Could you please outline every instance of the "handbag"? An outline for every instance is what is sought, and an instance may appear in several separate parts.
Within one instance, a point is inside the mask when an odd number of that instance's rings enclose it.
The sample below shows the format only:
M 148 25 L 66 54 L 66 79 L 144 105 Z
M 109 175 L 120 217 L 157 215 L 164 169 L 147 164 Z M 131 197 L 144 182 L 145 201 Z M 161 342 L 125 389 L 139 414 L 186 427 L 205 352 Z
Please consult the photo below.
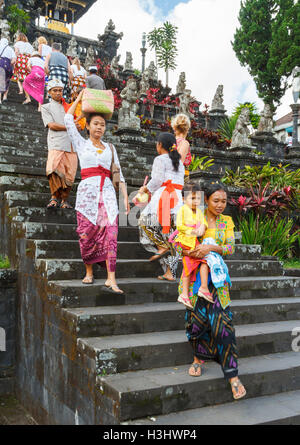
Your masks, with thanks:
M 82 100 L 82 111 L 85 113 L 99 113 L 103 115 L 105 119 L 111 119 L 114 109 L 114 98 L 112 90 L 100 90 L 85 88 L 83 93 Z
M 113 147 L 111 143 L 109 143 L 110 148 L 112 152 L 111 174 L 111 180 L 116 192 L 118 192 L 119 188 L 119 183 L 121 182 L 120 177 L 120 169 L 114 161 L 114 151 Z

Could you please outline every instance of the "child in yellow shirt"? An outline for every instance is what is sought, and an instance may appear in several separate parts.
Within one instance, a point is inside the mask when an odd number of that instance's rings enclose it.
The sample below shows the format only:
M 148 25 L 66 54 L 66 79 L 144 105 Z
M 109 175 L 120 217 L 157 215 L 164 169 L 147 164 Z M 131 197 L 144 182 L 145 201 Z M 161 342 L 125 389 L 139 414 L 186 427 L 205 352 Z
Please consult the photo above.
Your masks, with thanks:
M 202 238 L 208 226 L 203 212 L 198 208 L 201 202 L 201 189 L 197 184 L 189 183 L 183 187 L 183 194 L 184 204 L 179 210 L 177 214 L 177 230 L 173 235 L 175 237 L 175 244 L 182 249 L 187 250 L 193 250 L 196 246 L 200 244 Z M 191 279 L 191 274 L 196 271 L 200 263 L 201 286 L 199 290 L 198 295 L 213 303 L 212 296 L 208 288 L 208 279 L 209 269 L 205 259 L 194 259 L 187 256 L 183 256 L 183 265 L 182 284 L 183 290 L 182 294 L 178 297 L 178 301 L 188 307 L 193 309 L 189 297 L 189 290 Z

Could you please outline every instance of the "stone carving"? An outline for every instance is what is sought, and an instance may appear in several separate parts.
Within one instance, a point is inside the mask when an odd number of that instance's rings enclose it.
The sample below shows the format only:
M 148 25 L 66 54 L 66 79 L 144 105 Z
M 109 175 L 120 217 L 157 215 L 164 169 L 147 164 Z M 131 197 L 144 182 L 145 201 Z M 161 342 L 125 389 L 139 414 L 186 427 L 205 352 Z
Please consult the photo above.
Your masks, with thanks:
M 85 61 L 85 69 L 88 70 L 89 70 L 89 67 L 94 65 L 95 63 L 95 52 L 92 46 L 90 45 L 87 50 L 87 55 Z
M 142 76 L 140 84 L 140 95 L 147 95 L 147 89 L 148 91 L 150 87 L 149 76 L 148 69 L 147 71 L 146 69 L 142 75 Z
M 115 29 L 115 25 L 112 20 L 113 19 L 110 19 L 106 27 L 105 28 L 104 32 L 106 33 L 113 32 Z
M 119 67 L 120 55 L 116 55 L 118 56 L 113 57 L 110 68 L 111 72 L 115 78 L 118 78 L 119 76 Z
M 180 102 L 179 113 L 182 113 L 186 115 L 191 118 L 195 117 L 194 116 L 190 111 L 190 103 L 196 100 L 195 99 L 195 98 L 191 96 L 191 90 L 185 89 L 183 93 L 183 94 L 180 95 Z
M 130 52 L 126 52 L 126 59 L 124 69 L 124 71 L 133 71 L 133 62 L 132 53 Z
M 4 2 L 4 0 L 0 0 L 0 19 L 2 19 L 4 15 L 5 0 Z
M 117 51 L 119 46 L 118 40 L 122 39 L 124 34 L 115 32 L 115 26 L 111 19 L 105 29 L 104 35 L 98 35 L 99 44 L 100 50 L 100 55 L 99 53 L 100 58 L 105 58 L 111 61 L 113 57 L 117 55 Z
M 67 56 L 71 57 L 72 58 L 78 57 L 77 46 L 77 42 L 75 38 L 76 37 L 72 37 L 68 45 L 67 52 Z
M 10 27 L 7 20 L 5 19 L 0 19 L 0 26 L 1 38 L 6 38 L 10 43 Z
M 122 99 L 122 106 L 119 111 L 118 120 L 118 125 L 119 129 L 128 128 L 136 130 L 140 130 L 140 120 L 137 115 L 138 107 L 137 101 L 139 97 L 138 89 L 136 80 L 132 78 L 128 79 L 126 87 L 122 90 L 120 95 Z
M 299 98 L 300 90 L 300 67 L 296 66 L 293 70 L 292 72 L 293 80 L 292 91 L 293 95 L 294 103 L 297 103 Z
M 155 65 L 154 61 L 152 61 L 147 69 L 147 71 L 149 76 L 149 80 L 157 81 L 157 69 Z
M 176 91 L 177 94 L 184 94 L 184 93 L 186 89 L 186 77 L 185 72 L 181 72 L 177 86 Z
M 249 137 L 250 135 L 250 131 L 248 127 L 249 126 L 251 125 L 250 118 L 250 110 L 247 108 L 243 108 L 237 121 L 235 128 L 233 132 L 231 145 L 230 148 L 241 147 L 250 147 L 252 146 L 251 141 Z
M 223 85 L 219 85 L 217 88 L 215 95 L 213 99 L 211 107 L 211 111 L 214 110 L 224 110 L 223 97 Z
M 262 111 L 261 116 L 258 127 L 257 132 L 264 132 L 273 133 L 273 128 L 274 124 L 273 119 L 273 114 L 271 108 L 269 104 L 265 104 L 263 112 Z

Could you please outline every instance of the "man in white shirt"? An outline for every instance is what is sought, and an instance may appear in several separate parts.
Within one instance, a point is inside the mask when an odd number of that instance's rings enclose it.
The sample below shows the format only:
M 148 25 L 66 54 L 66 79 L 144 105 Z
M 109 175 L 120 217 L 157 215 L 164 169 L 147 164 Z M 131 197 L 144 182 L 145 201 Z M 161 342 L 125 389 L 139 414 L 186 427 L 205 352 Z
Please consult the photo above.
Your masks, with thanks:
M 72 208 L 67 200 L 74 182 L 78 163 L 77 155 L 74 151 L 64 123 L 65 110 L 64 106 L 66 104 L 63 98 L 63 94 L 64 84 L 58 79 L 52 79 L 48 84 L 47 88 L 51 99 L 48 104 L 42 105 L 41 109 L 42 117 L 45 127 L 48 127 L 48 157 L 46 169 L 46 174 L 48 178 L 51 194 L 51 199 L 46 208 L 55 208 L 59 207 L 58 199 L 61 199 L 60 208 Z

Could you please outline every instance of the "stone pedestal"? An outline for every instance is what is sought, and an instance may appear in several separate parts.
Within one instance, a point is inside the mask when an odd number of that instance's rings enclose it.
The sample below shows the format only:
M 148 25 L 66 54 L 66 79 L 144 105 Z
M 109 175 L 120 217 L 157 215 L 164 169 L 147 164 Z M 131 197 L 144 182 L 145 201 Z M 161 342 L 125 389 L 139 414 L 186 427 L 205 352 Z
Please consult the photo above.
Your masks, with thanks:
M 114 133 L 120 137 L 120 141 L 125 143 L 128 142 L 134 142 L 138 143 L 142 142 L 146 142 L 146 138 L 142 136 L 144 131 L 135 129 L 129 128 L 121 128 Z
M 298 138 L 298 120 L 300 112 L 300 104 L 295 103 L 295 104 L 290 105 L 293 115 L 293 133 L 292 137 L 293 139 L 292 146 L 293 150 L 295 148 L 300 149 L 300 144 Z
M 217 109 L 213 109 L 209 111 L 209 114 L 210 118 L 208 122 L 208 129 L 213 130 L 218 130 L 219 126 L 221 122 L 226 116 L 226 110 L 221 108 Z
M 264 156 L 275 159 L 283 159 L 285 154 L 284 151 L 285 144 L 278 141 L 271 132 L 264 132 L 255 132 L 255 134 L 251 135 L 250 138 L 256 150 L 263 152 Z

